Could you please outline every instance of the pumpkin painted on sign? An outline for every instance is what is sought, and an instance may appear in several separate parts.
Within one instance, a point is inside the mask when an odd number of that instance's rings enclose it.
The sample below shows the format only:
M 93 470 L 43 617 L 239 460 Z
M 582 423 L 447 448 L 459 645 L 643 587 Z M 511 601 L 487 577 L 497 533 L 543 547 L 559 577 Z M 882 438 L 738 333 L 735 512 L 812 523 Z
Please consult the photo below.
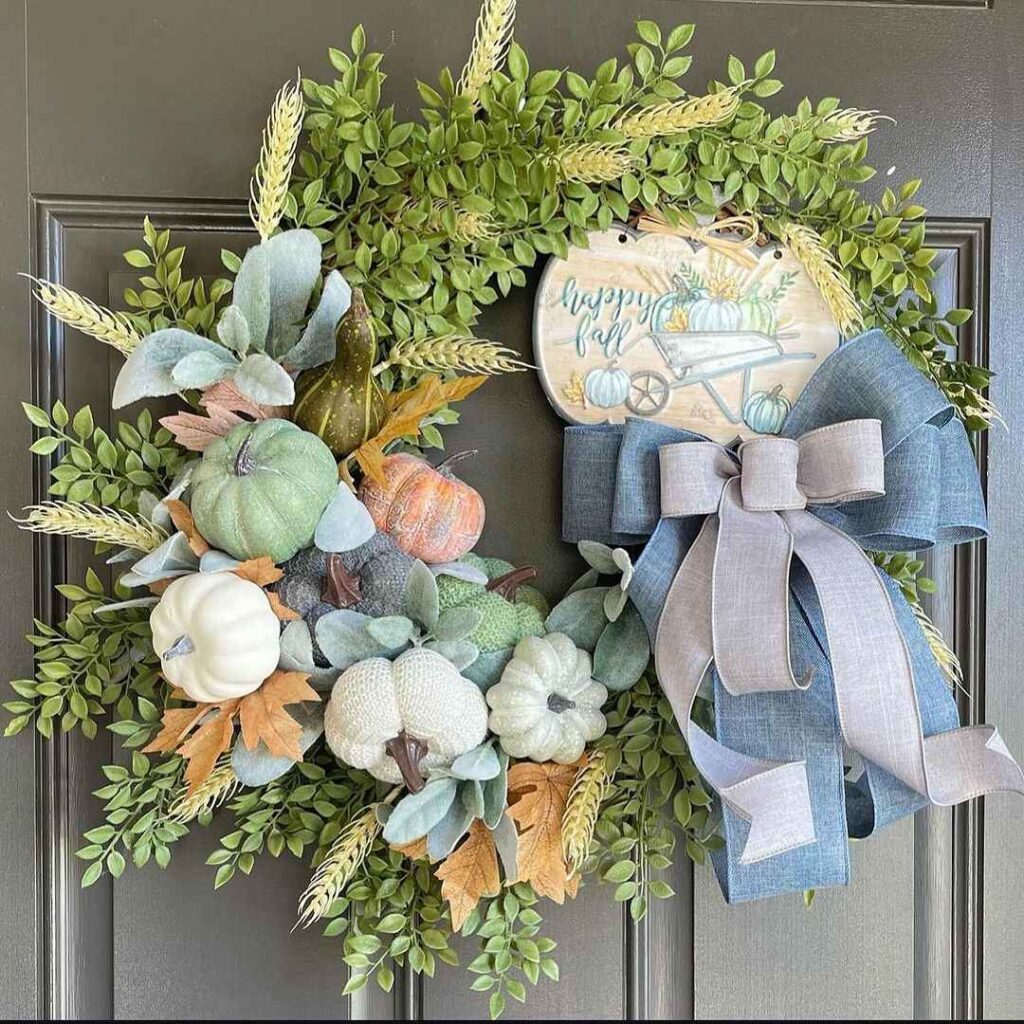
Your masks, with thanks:
M 731 298 L 713 294 L 708 294 L 693 302 L 688 308 L 688 330 L 695 332 L 733 332 L 740 329 L 743 318 L 743 313 L 739 303 Z
M 624 404 L 630 392 L 630 375 L 613 362 L 606 367 L 593 369 L 586 376 L 584 387 L 586 398 L 594 405 L 601 408 L 613 408 Z
M 192 478 L 191 510 L 197 529 L 211 545 L 241 559 L 269 556 L 274 562 L 285 561 L 312 541 L 318 521 L 338 488 L 336 463 L 329 449 L 319 438 L 280 418 L 240 424 L 208 447 Z
M 756 287 L 753 293 L 743 298 L 739 303 L 742 313 L 742 329 L 767 335 L 774 336 L 778 329 L 778 322 L 775 307 L 769 300 L 759 294 Z
M 359 497 L 369 511 L 378 529 L 389 534 L 400 548 L 415 558 L 433 564 L 459 559 L 473 548 L 484 527 L 485 511 L 483 499 L 475 489 L 454 476 L 449 466 L 474 452 L 462 452 L 450 457 L 436 467 L 417 457 L 403 452 L 384 459 L 382 480 L 365 477 L 360 487 Z
M 377 341 L 372 318 L 360 288 L 352 291 L 351 305 L 338 325 L 335 357 L 329 363 L 304 371 L 296 381 L 293 418 L 302 428 L 320 436 L 338 458 L 346 456 L 379 431 L 386 414 L 384 396 L 372 372 L 377 358 Z
M 743 419 L 747 426 L 760 434 L 779 434 L 791 409 L 791 404 L 782 393 L 782 385 L 778 384 L 768 392 L 762 391 L 753 393 L 745 402 L 743 408 Z
M 256 690 L 277 666 L 280 654 L 280 624 L 263 590 L 257 585 L 230 572 L 208 574 L 196 573 L 172 580 L 150 615 L 153 647 L 161 659 L 161 670 L 166 679 L 198 703 L 216 702 L 244 696 Z

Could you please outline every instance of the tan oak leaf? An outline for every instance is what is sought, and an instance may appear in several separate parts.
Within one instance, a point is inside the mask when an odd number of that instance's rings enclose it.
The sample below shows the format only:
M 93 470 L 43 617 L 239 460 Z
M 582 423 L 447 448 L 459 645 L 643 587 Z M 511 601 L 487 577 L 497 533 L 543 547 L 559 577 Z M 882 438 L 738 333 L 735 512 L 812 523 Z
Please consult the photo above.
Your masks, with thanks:
M 471 825 L 468 837 L 442 862 L 435 872 L 436 877 L 442 881 L 442 896 L 449 904 L 453 931 L 458 931 L 482 897 L 496 895 L 500 890 L 500 880 L 496 848 L 491 832 L 480 819 L 475 819 Z
M 262 740 L 272 755 L 288 757 L 297 762 L 302 761 L 302 751 L 300 746 L 301 726 L 286 709 L 286 705 L 306 701 L 318 702 L 321 698 L 308 683 L 307 673 L 277 670 L 263 682 L 257 690 L 240 699 L 239 715 L 243 744 L 251 751 Z
M 232 570 L 235 574 L 260 586 L 264 587 L 281 579 L 284 574 L 282 570 L 276 566 L 269 556 L 261 556 L 240 563 Z
M 519 836 L 517 867 L 519 879 L 530 883 L 538 895 L 548 897 L 561 905 L 567 895 L 574 897 L 577 883 L 571 879 L 564 859 L 561 831 L 568 796 L 578 769 L 584 762 L 582 758 L 578 763 L 567 765 L 523 761 L 515 763 L 508 771 L 508 814 L 516 823 Z
M 200 398 L 200 404 L 208 409 L 212 404 L 230 412 L 241 413 L 255 420 L 280 417 L 285 413 L 288 407 L 264 405 L 258 404 L 242 394 L 230 379 L 225 379 L 205 389 Z
M 159 423 L 172 433 L 177 443 L 188 450 L 202 452 L 214 441 L 230 432 L 233 427 L 245 421 L 231 410 L 214 402 L 205 403 L 208 415 L 204 416 L 196 413 L 184 412 L 161 418 Z
M 190 794 L 205 781 L 212 771 L 220 755 L 229 749 L 234 731 L 234 717 L 238 713 L 239 702 L 236 698 L 216 704 L 202 703 L 180 708 L 166 708 L 162 719 L 163 727 L 156 737 L 145 747 L 143 752 L 176 752 L 188 762 L 184 776 Z
M 210 550 L 210 544 L 201 535 L 195 525 L 194 519 L 188 506 L 179 499 L 165 499 L 164 504 L 168 510 L 175 528 L 186 536 L 190 548 L 195 555 L 200 557 Z

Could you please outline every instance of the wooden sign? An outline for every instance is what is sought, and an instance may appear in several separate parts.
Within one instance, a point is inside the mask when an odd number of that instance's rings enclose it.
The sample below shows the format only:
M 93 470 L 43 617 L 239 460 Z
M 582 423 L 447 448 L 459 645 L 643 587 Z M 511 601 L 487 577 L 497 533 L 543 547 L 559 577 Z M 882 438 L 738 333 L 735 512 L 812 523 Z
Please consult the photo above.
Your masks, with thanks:
M 778 431 L 790 407 L 823 358 L 839 345 L 840 333 L 823 299 L 795 257 L 783 247 L 752 248 L 757 265 L 744 265 L 714 249 L 665 233 L 639 234 L 623 227 L 590 234 L 590 249 L 573 248 L 566 260 L 552 258 L 546 266 L 537 295 L 534 326 L 534 359 L 549 399 L 561 416 L 572 423 L 620 422 L 627 416 L 648 417 L 723 441 Z

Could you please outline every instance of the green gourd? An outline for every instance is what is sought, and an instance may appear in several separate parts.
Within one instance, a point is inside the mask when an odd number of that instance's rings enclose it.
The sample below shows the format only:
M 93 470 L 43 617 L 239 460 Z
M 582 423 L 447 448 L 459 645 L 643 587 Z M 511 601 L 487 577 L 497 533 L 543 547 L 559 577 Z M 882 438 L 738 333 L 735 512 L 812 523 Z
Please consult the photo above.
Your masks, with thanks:
M 353 290 L 351 305 L 338 325 L 335 358 L 326 364 L 306 370 L 297 378 L 292 419 L 302 428 L 321 437 L 338 459 L 346 456 L 379 431 L 386 413 L 384 396 L 372 372 L 377 359 L 377 343 L 372 317 L 359 288 Z
M 526 636 L 542 635 L 545 631 L 544 622 L 549 610 L 546 600 L 539 591 L 521 583 L 537 574 L 532 567 L 514 568 L 512 564 L 500 559 L 482 558 L 471 553 L 460 559 L 485 573 L 490 581 L 487 585 L 470 582 L 446 575 L 439 575 L 437 580 L 441 610 L 456 606 L 476 608 L 483 612 L 483 618 L 476 630 L 468 639 L 485 653 L 503 650 L 514 646 Z
M 191 510 L 198 531 L 212 546 L 240 559 L 268 556 L 275 562 L 283 562 L 311 542 L 317 523 L 338 487 L 337 464 L 329 449 L 319 438 L 280 418 L 241 424 L 208 447 L 192 478 Z

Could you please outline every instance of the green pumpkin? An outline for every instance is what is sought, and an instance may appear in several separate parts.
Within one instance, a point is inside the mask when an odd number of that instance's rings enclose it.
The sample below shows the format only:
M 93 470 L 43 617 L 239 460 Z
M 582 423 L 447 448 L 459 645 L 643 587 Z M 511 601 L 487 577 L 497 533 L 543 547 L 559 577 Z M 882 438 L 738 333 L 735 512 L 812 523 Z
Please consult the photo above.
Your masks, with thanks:
M 765 298 L 756 293 L 741 300 L 740 305 L 743 314 L 742 329 L 762 333 L 769 336 L 774 336 L 777 332 L 777 317 L 774 305 Z
M 329 449 L 319 438 L 280 418 L 237 425 L 228 435 L 210 444 L 192 478 L 191 510 L 197 529 L 212 546 L 240 559 L 268 556 L 276 563 L 284 561 L 311 543 L 317 523 L 338 488 L 337 464 Z
M 359 288 L 353 290 L 351 306 L 339 323 L 336 339 L 336 354 L 331 362 L 302 372 L 296 382 L 292 418 L 300 427 L 321 437 L 338 459 L 346 456 L 379 431 L 386 413 L 384 396 L 372 372 L 377 359 L 377 343 L 372 317 Z
M 477 608 L 483 612 L 483 618 L 477 629 L 469 638 L 484 654 L 511 648 L 526 636 L 541 635 L 545 632 L 544 622 L 549 610 L 546 600 L 537 589 L 522 585 L 523 579 L 533 577 L 533 569 L 516 569 L 507 561 L 468 554 L 460 560 L 486 573 L 490 582 L 486 585 L 466 581 L 440 574 L 437 579 L 441 611 L 455 606 Z

